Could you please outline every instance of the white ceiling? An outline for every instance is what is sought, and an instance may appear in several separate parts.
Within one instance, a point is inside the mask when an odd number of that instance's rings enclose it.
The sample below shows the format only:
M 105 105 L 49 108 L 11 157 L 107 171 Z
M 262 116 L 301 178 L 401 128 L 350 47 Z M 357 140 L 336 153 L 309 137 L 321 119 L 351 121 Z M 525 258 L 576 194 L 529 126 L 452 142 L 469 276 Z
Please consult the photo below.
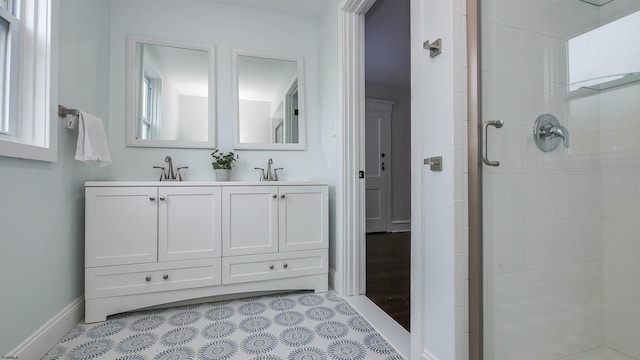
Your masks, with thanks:
M 309 18 L 318 18 L 324 7 L 331 2 L 324 0 L 210 0 L 215 2 L 238 6 L 246 7 L 275 12 L 284 14 L 304 17 Z

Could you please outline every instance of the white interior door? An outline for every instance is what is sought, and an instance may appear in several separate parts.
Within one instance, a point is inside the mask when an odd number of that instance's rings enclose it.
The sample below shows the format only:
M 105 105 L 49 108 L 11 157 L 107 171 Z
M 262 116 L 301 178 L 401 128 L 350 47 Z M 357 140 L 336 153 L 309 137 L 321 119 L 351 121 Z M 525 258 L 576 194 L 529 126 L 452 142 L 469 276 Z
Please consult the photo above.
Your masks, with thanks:
M 382 100 L 366 99 L 365 128 L 365 172 L 366 220 L 366 232 L 386 232 L 388 220 L 388 191 L 390 183 L 390 155 L 391 111 L 393 102 Z

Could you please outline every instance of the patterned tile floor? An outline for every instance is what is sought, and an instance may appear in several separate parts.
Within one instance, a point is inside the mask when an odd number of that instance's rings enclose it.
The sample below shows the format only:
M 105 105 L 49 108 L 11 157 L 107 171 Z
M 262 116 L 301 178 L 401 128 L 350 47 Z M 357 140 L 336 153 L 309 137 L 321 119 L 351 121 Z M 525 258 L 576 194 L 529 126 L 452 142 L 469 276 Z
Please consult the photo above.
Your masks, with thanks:
M 144 360 L 227 359 L 270 360 L 397 360 L 403 359 L 371 326 L 368 322 L 332 290 L 326 293 L 292 293 L 201 304 L 121 314 L 109 317 L 105 322 L 93 324 L 80 323 L 64 336 L 62 340 L 47 353 L 43 359 L 51 360 L 74 359 Z

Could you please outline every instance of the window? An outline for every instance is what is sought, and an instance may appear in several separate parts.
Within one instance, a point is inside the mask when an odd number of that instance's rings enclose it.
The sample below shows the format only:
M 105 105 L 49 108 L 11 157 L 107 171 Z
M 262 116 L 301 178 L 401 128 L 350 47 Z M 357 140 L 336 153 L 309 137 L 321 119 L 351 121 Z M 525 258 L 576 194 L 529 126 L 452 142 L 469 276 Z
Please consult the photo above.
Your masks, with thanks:
M 19 4 L 17 0 L 5 0 L 0 2 L 0 134 L 13 136 L 17 136 L 16 115 L 18 60 L 19 39 L 20 27 L 20 23 L 17 16 Z
M 571 91 L 583 88 L 594 90 L 606 90 L 618 86 L 640 81 L 640 48 L 634 44 L 634 39 L 640 32 L 640 11 L 616 20 L 568 40 L 569 66 L 569 82 Z
M 50 119 L 56 115 L 55 110 L 57 100 L 52 89 L 57 89 L 51 69 L 55 68 L 57 59 L 52 57 L 53 13 L 57 11 L 58 1 L 48 0 L 0 0 L 0 156 L 6 156 L 48 161 L 56 161 L 57 156 L 56 139 L 56 126 L 51 126 Z
M 143 76 L 142 95 L 141 118 L 142 129 L 141 130 L 141 138 L 145 140 L 149 140 L 151 127 L 150 104 L 149 98 L 151 97 L 151 92 L 150 79 L 146 75 Z
M 162 102 L 162 86 L 163 82 L 159 71 L 153 56 L 151 55 L 149 45 L 143 46 L 142 73 L 141 95 L 140 110 L 140 118 L 138 132 L 138 138 L 145 140 L 156 140 L 161 139 L 160 129 Z

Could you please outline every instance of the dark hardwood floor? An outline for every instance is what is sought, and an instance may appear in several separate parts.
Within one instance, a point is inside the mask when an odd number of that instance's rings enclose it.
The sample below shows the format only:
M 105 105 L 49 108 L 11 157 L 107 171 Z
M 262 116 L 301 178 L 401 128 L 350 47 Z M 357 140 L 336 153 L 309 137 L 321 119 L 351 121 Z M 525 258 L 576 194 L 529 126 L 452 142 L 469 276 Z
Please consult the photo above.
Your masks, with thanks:
M 410 283 L 411 233 L 407 232 L 400 233 L 367 233 L 366 244 L 366 296 L 406 329 L 410 330 Z

